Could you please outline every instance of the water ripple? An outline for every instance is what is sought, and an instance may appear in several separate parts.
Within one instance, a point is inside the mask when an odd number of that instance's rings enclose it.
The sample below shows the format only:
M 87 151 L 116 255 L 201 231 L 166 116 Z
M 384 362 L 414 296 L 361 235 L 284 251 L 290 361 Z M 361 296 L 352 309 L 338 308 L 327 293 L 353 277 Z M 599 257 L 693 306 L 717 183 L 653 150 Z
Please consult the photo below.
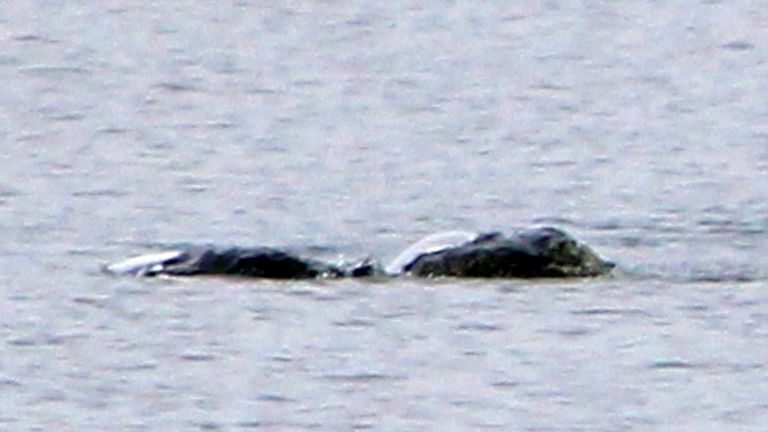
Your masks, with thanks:
M 740 40 L 735 40 L 722 45 L 721 47 L 728 50 L 739 51 L 743 51 L 752 50 L 756 47 L 751 43 L 746 41 Z
M 351 319 L 340 321 L 334 321 L 332 325 L 339 327 L 372 327 L 376 324 L 371 319 L 357 318 L 351 318 Z
M 359 373 L 350 373 L 352 374 L 338 373 L 324 374 L 320 376 L 323 380 L 351 383 L 369 383 L 383 381 L 399 381 L 406 380 L 408 377 L 401 375 L 392 375 L 376 372 L 363 372 Z
M 195 352 L 191 353 L 186 353 L 179 356 L 181 360 L 193 362 L 207 362 L 215 360 L 216 356 L 212 354 L 201 352 Z
M 157 83 L 154 87 L 159 89 L 164 90 L 171 92 L 198 92 L 201 90 L 189 83 L 179 82 L 163 82 Z
M 94 189 L 88 190 L 76 191 L 71 194 L 73 197 L 82 198 L 106 197 L 115 198 L 124 197 L 130 194 L 127 191 L 107 188 L 108 189 Z
M 58 76 L 72 74 L 79 75 L 92 73 L 92 70 L 86 68 L 77 66 L 55 65 L 48 65 L 42 64 L 38 65 L 22 66 L 18 68 L 18 72 L 22 74 L 36 76 Z
M 484 322 L 474 321 L 469 322 L 465 322 L 458 324 L 455 328 L 458 330 L 465 330 L 487 332 L 491 332 L 503 330 L 503 327 L 497 324 Z
M 651 363 L 648 367 L 651 369 L 692 369 L 700 366 L 682 360 L 672 359 L 667 360 L 658 360 Z
M 630 308 L 619 308 L 597 307 L 581 309 L 569 311 L 573 315 L 602 316 L 609 316 L 613 315 L 622 316 L 650 316 L 650 314 L 642 309 Z

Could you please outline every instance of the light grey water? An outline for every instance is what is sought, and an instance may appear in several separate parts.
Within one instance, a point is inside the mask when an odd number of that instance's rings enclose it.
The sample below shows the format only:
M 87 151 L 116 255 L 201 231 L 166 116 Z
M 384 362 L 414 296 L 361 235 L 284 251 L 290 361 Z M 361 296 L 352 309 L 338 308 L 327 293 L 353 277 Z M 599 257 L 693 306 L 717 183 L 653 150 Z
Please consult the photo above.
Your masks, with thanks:
M 4 2 L 0 14 L 0 431 L 329 430 L 558 431 L 765 430 L 768 420 L 768 13 L 763 1 L 417 2 L 102 2 Z M 269 244 L 317 250 L 335 258 L 373 255 L 386 260 L 423 235 L 442 230 L 504 230 L 538 224 L 560 225 L 621 266 L 616 277 L 581 281 L 366 281 L 272 282 L 210 278 L 182 280 L 111 278 L 98 271 L 103 263 L 179 243 Z

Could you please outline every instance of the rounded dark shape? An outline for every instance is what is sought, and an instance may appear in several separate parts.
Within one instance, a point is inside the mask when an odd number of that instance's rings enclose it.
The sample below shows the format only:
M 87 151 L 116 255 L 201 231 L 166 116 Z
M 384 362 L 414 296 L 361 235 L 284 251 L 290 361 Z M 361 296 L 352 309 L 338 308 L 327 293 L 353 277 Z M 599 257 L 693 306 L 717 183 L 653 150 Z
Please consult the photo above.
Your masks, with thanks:
M 497 232 L 478 234 L 455 231 L 428 236 L 407 248 L 384 269 L 374 260 L 366 259 L 360 262 L 335 265 L 295 255 L 286 251 L 269 247 L 239 248 L 194 247 L 140 256 L 107 266 L 106 271 L 116 274 L 132 274 L 140 276 L 170 275 L 181 276 L 204 275 L 230 275 L 274 279 L 296 279 L 385 276 L 395 276 L 405 273 L 422 277 L 546 278 L 599 276 L 609 273 L 615 265 L 602 259 L 589 248 L 557 228 L 545 227 L 523 231 L 507 236 Z
M 588 247 L 578 242 L 564 232 L 556 228 L 544 227 L 521 232 L 507 237 L 496 233 L 478 236 L 476 240 L 463 245 L 421 255 L 405 267 L 405 271 L 413 275 L 425 277 L 437 277 L 441 276 L 460 277 L 546 278 L 599 276 L 609 273 L 615 265 L 600 258 Z

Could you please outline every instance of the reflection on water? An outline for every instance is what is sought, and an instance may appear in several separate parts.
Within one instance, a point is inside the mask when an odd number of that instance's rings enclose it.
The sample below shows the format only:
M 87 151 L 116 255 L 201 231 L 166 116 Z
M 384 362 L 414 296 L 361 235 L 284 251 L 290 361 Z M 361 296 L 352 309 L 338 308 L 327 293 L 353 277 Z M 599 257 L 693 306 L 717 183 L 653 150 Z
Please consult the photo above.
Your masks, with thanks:
M 3 310 L 0 316 L 0 430 L 400 430 L 660 430 L 761 430 L 767 420 L 765 359 L 768 202 L 764 179 L 768 163 L 764 65 L 767 15 L 759 2 L 663 4 L 653 2 L 572 4 L 523 2 L 474 4 L 328 3 L 269 6 L 247 1 L 207 5 L 137 4 L 117 1 L 98 7 L 76 2 L 9 5 L 1 10 L 0 79 L 0 264 Z M 621 266 L 613 278 L 570 281 L 368 281 L 272 282 L 205 278 L 191 280 L 108 278 L 98 266 L 128 255 L 184 243 L 290 246 L 332 258 L 371 256 L 387 261 L 415 239 L 443 230 L 505 230 L 541 224 L 562 226 Z

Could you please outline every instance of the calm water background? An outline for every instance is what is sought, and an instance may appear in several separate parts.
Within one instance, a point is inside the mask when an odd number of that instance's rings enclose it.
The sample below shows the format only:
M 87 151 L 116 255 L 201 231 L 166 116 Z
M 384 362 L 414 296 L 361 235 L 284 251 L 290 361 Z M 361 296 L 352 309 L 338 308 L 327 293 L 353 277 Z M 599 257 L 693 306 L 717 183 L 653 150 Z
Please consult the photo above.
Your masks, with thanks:
M 768 11 L 763 1 L 426 2 L 113 2 L 6 1 L 0 14 L 0 431 L 345 430 L 653 431 L 658 430 L 765 430 L 768 414 Z M 622 266 L 617 277 L 582 281 L 341 281 L 280 283 L 233 279 L 151 280 L 107 277 L 98 270 L 103 263 L 177 243 L 270 244 L 312 249 L 337 258 L 371 255 L 385 259 L 422 235 L 446 229 L 505 230 L 536 224 L 561 225 Z

